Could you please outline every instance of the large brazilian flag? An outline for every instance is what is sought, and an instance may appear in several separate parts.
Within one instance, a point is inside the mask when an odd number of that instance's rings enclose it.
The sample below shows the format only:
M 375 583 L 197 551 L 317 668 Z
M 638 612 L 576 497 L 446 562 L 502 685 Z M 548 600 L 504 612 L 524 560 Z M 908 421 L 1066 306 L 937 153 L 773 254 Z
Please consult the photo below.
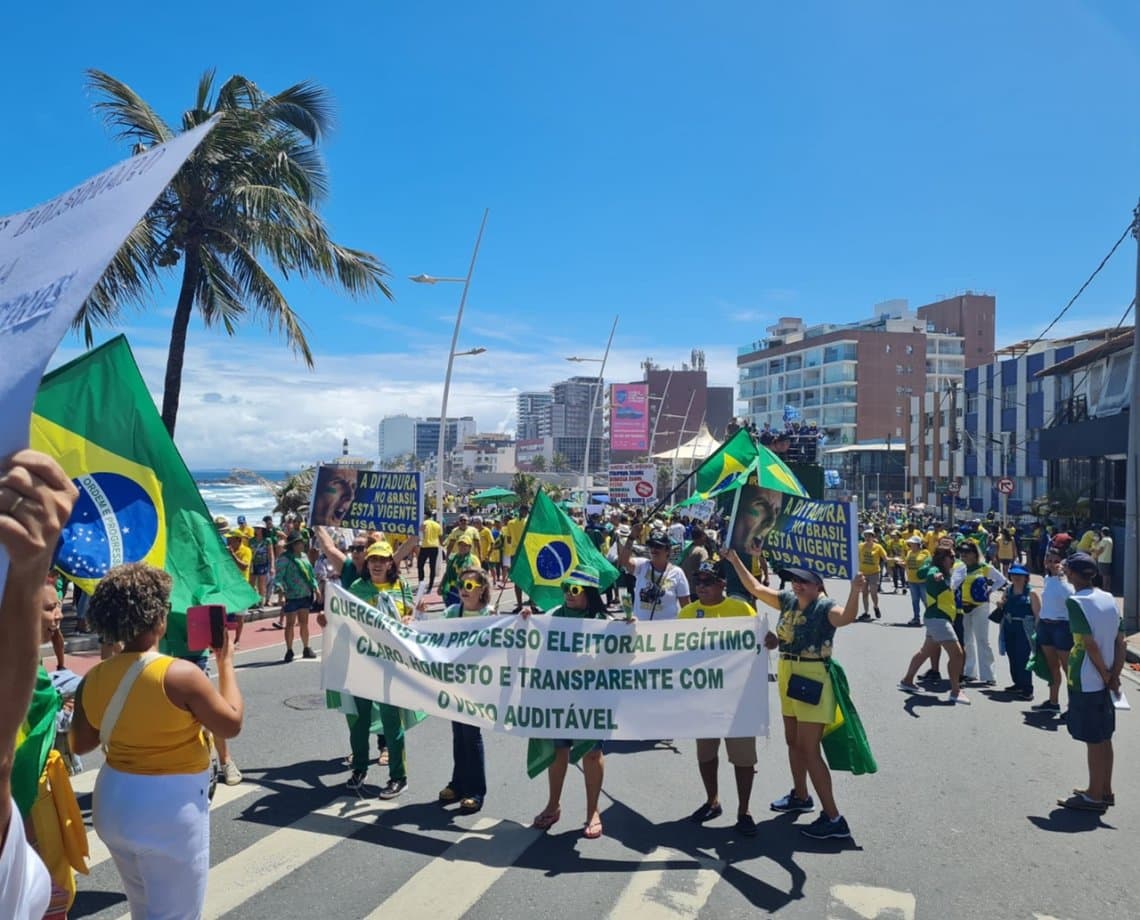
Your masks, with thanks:
M 811 496 L 782 459 L 764 445 L 755 443 L 747 430 L 742 428 L 705 460 L 695 473 L 696 493 L 700 499 L 709 499 L 742 487 L 754 473 L 760 487 L 806 498 Z
M 145 385 L 125 337 L 118 336 L 44 376 L 36 396 L 31 426 L 31 446 L 56 458 L 80 492 L 57 549 L 54 566 L 89 594 L 112 566 L 140 560 L 165 569 L 173 576 L 172 608 L 181 613 L 194 604 L 223 604 L 230 610 L 244 610 L 259 599 L 222 544 L 200 493 L 167 431 Z

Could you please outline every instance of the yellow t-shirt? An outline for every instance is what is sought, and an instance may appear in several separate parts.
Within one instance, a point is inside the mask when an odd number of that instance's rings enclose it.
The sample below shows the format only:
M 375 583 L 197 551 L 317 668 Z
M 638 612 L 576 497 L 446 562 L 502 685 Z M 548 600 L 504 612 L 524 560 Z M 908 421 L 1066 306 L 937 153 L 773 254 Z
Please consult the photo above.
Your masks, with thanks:
M 111 736 L 107 760 L 110 766 L 125 773 L 149 775 L 191 774 L 201 772 L 209 767 L 209 750 L 200 724 L 191 713 L 174 705 L 165 694 L 164 681 L 167 670 L 176 659 L 163 655 L 142 670 L 131 689 Z M 111 698 L 128 669 L 141 656 L 135 652 L 122 652 L 94 666 L 83 680 L 81 694 L 83 710 L 91 726 L 98 731 Z
M 242 534 L 244 545 L 249 543 L 247 542 L 254 538 L 254 528 L 248 524 L 243 526 L 239 526 L 235 529 Z
M 1081 537 L 1077 545 L 1078 550 L 1086 553 L 1091 551 L 1097 539 L 1098 535 L 1091 529 L 1085 532 Z
M 908 553 L 906 557 L 906 568 L 908 583 L 915 584 L 923 584 L 925 580 L 918 576 L 918 570 L 930 560 L 931 554 L 924 549 L 917 549 Z
M 494 539 L 490 529 L 484 526 L 477 531 L 478 537 L 478 555 L 483 559 L 489 559 Z
M 698 601 L 691 602 L 680 609 L 677 615 L 677 619 L 702 618 L 740 617 L 756 616 L 756 611 L 752 605 L 736 597 L 726 597 L 720 603 L 713 605 L 703 604 Z
M 442 532 L 442 528 L 439 522 L 432 519 L 425 519 L 421 525 L 421 530 L 422 536 L 420 545 L 424 548 L 439 548 Z
M 504 527 L 504 545 L 503 550 L 504 556 L 514 556 L 521 541 L 523 532 L 526 525 L 526 519 L 514 518 L 509 521 Z
M 248 581 L 250 577 L 251 571 L 252 549 L 243 542 L 232 552 L 240 569 L 242 569 L 243 575 Z
M 864 542 L 859 544 L 857 550 L 859 561 L 859 572 L 865 575 L 876 574 L 880 573 L 880 564 L 888 558 L 886 551 L 881 544 L 876 542 L 869 545 Z

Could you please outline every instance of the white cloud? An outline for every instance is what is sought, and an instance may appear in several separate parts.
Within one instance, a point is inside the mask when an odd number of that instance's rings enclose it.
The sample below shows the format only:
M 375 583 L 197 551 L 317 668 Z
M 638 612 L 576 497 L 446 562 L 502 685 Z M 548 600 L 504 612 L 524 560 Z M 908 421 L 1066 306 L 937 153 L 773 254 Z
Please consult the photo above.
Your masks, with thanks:
M 191 469 L 232 468 L 287 469 L 339 455 L 345 436 L 354 455 L 374 457 L 377 451 L 377 425 L 387 415 L 438 416 L 446 358 L 437 346 L 402 339 L 404 352 L 315 353 L 315 369 L 310 371 L 282 345 L 261 344 L 202 333 L 194 335 L 186 353 L 175 441 Z M 559 379 L 597 374 L 599 364 L 565 362 L 568 355 L 600 357 L 605 345 L 562 336 L 530 337 L 529 343 L 511 345 L 487 339 L 486 354 L 455 359 L 447 414 L 475 416 L 480 430 L 510 430 L 514 428 L 516 395 L 523 390 L 546 390 Z M 691 359 L 689 347 L 643 345 L 611 349 L 605 375 L 607 382 L 642 380 L 641 364 L 649 355 L 661 367 L 677 367 Z M 156 404 L 160 406 L 168 335 L 160 330 L 127 330 L 134 354 Z M 711 385 L 732 385 L 736 381 L 735 348 L 728 346 L 705 347 Z M 83 351 L 71 345 L 57 352 L 53 365 L 69 360 Z

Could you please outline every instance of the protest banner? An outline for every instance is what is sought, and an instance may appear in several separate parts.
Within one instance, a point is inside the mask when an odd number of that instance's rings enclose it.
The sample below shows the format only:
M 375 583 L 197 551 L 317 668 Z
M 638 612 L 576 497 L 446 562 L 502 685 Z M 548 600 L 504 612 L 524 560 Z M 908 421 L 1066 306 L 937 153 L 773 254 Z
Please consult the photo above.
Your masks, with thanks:
M 641 505 L 655 503 L 657 496 L 656 490 L 657 478 L 656 466 L 651 464 L 641 465 L 611 465 L 609 469 L 609 496 L 611 503 Z
M 0 457 L 28 446 L 30 417 L 35 394 L 48 361 L 80 308 L 131 231 L 216 121 L 212 121 L 123 161 L 40 206 L 9 216 L 0 216 L 0 353 L 5 357 L 0 366 Z M 9 558 L 0 548 L 0 591 L 6 579 Z
M 752 617 L 635 622 L 550 617 L 545 615 L 473 617 L 402 623 L 390 602 L 381 594 L 382 610 L 368 605 L 331 581 L 324 611 L 328 620 L 321 666 L 323 687 L 522 737 L 594 740 L 766 736 L 768 731 L 767 655 L 762 646 L 766 620 Z
M 855 549 L 857 542 L 857 514 L 854 506 L 844 502 L 813 500 L 785 495 L 782 507 L 773 527 L 766 535 L 765 548 L 772 567 L 776 569 L 785 566 L 802 566 L 826 578 L 849 579 L 854 576 Z
M 378 471 L 333 465 L 320 466 L 315 477 L 310 502 L 309 524 L 365 530 L 376 530 L 387 534 L 414 535 L 418 533 L 423 511 L 423 493 L 422 474 L 417 472 Z

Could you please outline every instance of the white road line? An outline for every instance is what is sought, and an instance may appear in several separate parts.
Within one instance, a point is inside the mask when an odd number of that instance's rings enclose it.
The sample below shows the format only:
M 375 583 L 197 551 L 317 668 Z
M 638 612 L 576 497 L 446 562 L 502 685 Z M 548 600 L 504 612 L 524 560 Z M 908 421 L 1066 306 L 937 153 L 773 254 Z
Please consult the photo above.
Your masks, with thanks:
M 694 857 L 690 854 L 664 847 L 658 847 L 652 851 L 632 873 L 629 881 L 608 916 L 614 918 L 636 917 L 640 920 L 672 920 L 676 918 L 695 918 L 706 903 L 725 867 L 725 862 L 711 858 Z M 669 868 L 681 864 L 682 868 Z M 653 865 L 662 865 L 654 870 Z M 695 861 L 697 866 L 689 868 Z
M 827 916 L 828 920 L 851 920 L 855 917 L 865 920 L 914 920 L 916 911 L 916 900 L 914 894 L 885 888 L 860 885 L 835 885 L 830 888 Z
M 544 832 L 512 822 L 485 817 L 480 819 L 448 849 L 421 869 L 371 913 L 365 920 L 398 917 L 429 917 L 433 920 L 457 920 L 464 916 L 521 855 Z
M 255 845 L 211 868 L 204 917 L 217 918 L 235 909 L 309 861 L 334 847 L 351 835 L 351 831 L 338 823 L 345 820 L 372 824 L 378 813 L 397 807 L 397 802 L 374 799 L 366 800 L 341 800 L 304 816 L 297 821 L 258 840 Z
M 217 788 L 211 804 L 211 810 L 219 808 L 238 800 L 249 794 L 260 791 L 264 788 L 255 784 L 246 782 L 235 786 L 227 786 L 221 783 Z M 93 830 L 89 830 L 87 835 L 89 855 L 87 862 L 88 869 L 92 869 L 110 858 L 110 854 L 106 846 Z

